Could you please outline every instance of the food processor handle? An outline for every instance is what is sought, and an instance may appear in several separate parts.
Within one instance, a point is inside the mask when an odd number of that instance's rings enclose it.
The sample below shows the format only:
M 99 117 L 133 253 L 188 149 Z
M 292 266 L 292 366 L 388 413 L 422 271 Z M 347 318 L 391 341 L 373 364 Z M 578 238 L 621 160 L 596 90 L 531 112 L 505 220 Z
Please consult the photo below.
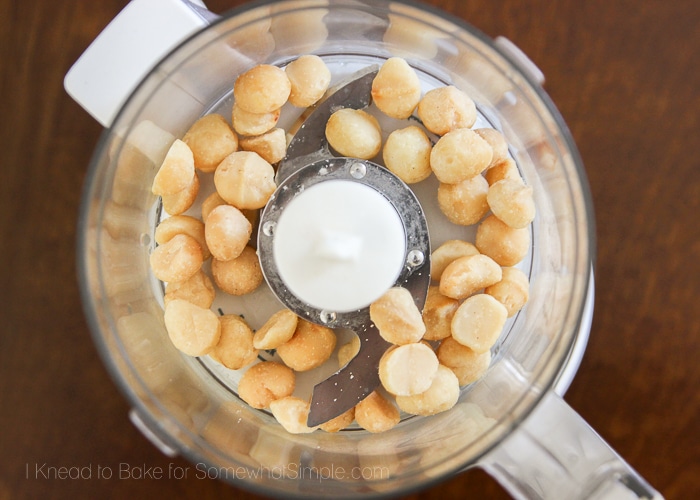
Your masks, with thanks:
M 661 499 L 662 495 L 656 491 L 635 471 L 559 396 L 550 392 L 520 427 L 481 461 L 480 466 L 493 477 L 516 499 Z
M 97 37 L 71 68 L 64 79 L 64 87 L 70 96 L 105 127 L 109 127 L 125 101 L 138 84 L 162 57 L 190 35 L 202 29 L 219 17 L 207 10 L 202 0 L 132 0 L 126 6 Z

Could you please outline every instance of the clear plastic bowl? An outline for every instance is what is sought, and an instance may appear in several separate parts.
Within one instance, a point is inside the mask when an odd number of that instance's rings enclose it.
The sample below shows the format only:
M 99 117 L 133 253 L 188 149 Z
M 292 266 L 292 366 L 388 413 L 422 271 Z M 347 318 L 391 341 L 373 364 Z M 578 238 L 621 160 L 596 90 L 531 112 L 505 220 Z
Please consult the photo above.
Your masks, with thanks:
M 592 209 L 583 167 L 565 124 L 543 89 L 489 39 L 464 22 L 427 7 L 405 3 L 342 0 L 257 3 L 235 10 L 190 38 L 156 65 L 128 100 L 101 139 L 88 173 L 80 219 L 79 266 L 84 302 L 94 338 L 107 367 L 134 408 L 134 418 L 148 429 L 164 451 L 182 454 L 191 461 L 199 477 L 216 477 L 267 495 L 334 498 L 400 493 L 424 487 L 463 469 L 482 464 L 486 454 L 503 442 L 550 392 L 567 360 L 578 335 L 591 274 L 594 244 Z M 181 355 L 170 343 L 162 319 L 163 286 L 151 274 L 148 263 L 161 206 L 149 189 L 155 173 L 173 137 L 180 137 L 201 114 L 230 107 L 232 85 L 236 75 L 258 63 L 284 66 L 296 57 L 310 52 L 321 56 L 333 70 L 335 81 L 361 67 L 382 62 L 392 56 L 403 56 L 418 72 L 425 88 L 453 83 L 476 101 L 482 124 L 502 130 L 525 181 L 534 188 L 538 215 L 531 227 L 532 249 L 522 266 L 532 282 L 529 304 L 509 323 L 493 353 L 492 366 L 481 380 L 463 389 L 458 405 L 447 412 L 431 417 L 407 417 L 391 431 L 375 435 L 355 427 L 338 433 L 287 434 L 266 411 L 253 410 L 236 396 L 236 380 L 217 373 L 210 362 Z M 254 326 L 266 317 L 265 306 L 253 300 L 241 303 Z M 431 235 L 433 247 L 449 237 L 466 237 L 462 230 L 446 227 Z M 437 208 L 425 202 L 429 217 Z

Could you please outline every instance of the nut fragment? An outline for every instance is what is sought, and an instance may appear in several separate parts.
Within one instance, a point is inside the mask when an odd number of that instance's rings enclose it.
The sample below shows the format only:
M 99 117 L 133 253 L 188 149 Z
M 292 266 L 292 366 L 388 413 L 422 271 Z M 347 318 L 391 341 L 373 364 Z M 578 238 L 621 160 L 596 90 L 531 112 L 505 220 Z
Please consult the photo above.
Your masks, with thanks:
M 439 286 L 440 293 L 448 297 L 460 300 L 468 297 L 480 290 L 486 287 L 494 284 L 501 280 L 502 276 L 502 271 L 500 266 L 492 259 L 486 255 L 479 254 L 469 256 L 461 257 L 449 264 L 442 275 Z
M 295 386 L 295 374 L 290 368 L 279 363 L 268 361 L 264 361 L 256 364 L 250 367 L 243 375 L 238 385 L 238 393 L 241 398 L 252 407 L 258 409 L 268 408 L 272 401 L 289 396 L 293 393 Z
M 475 243 L 480 252 L 490 257 L 501 266 L 508 267 L 514 266 L 526 256 L 530 246 L 530 234 L 528 228 L 511 228 L 494 215 L 491 215 L 484 219 L 479 225 L 477 230 Z
M 381 131 L 380 126 L 375 117 L 362 110 L 344 108 L 332 113 L 326 125 L 325 134 L 330 146 L 343 156 L 353 157 L 363 159 L 371 159 L 380 152 L 382 143 Z
M 423 340 L 441 340 L 451 335 L 451 323 L 452 317 L 459 305 L 458 300 L 442 295 L 439 291 L 439 287 L 430 285 L 422 315 L 426 330 Z
M 253 291 L 263 282 L 263 276 L 259 261 L 255 249 L 247 245 L 237 258 L 226 261 L 221 261 L 217 259 L 212 259 L 212 274 L 215 284 L 223 291 L 228 294 L 237 296 L 244 295 Z
M 301 399 L 291 396 L 272 401 L 269 406 L 273 415 L 286 431 L 295 434 L 311 433 L 319 427 L 308 427 L 306 424 L 310 408 L 310 403 Z
M 373 391 L 370 395 L 360 402 L 355 407 L 355 419 L 359 426 L 368 431 L 374 433 L 384 432 L 390 429 L 399 423 L 400 419 L 400 415 L 398 409 L 388 400 L 377 391 Z
M 506 307 L 508 317 L 512 317 L 516 313 L 523 307 L 528 300 L 529 296 L 529 282 L 527 277 L 523 271 L 513 267 L 506 267 L 502 269 L 502 279 L 497 283 L 486 288 L 484 292 L 494 297 Z
M 408 396 L 421 393 L 428 389 L 436 372 L 439 363 L 435 352 L 427 345 L 423 343 L 415 343 L 392 347 L 381 357 L 379 365 L 379 377 L 383 387 L 389 392 L 394 395 Z
M 475 224 L 485 216 L 489 209 L 487 198 L 489 187 L 488 183 L 482 175 L 475 175 L 475 176 L 453 184 L 440 183 L 437 196 L 439 207 L 442 212 L 452 223 L 466 226 Z
M 461 387 L 472 383 L 478 380 L 486 371 L 490 365 L 491 357 L 491 352 L 488 350 L 482 353 L 477 353 L 470 348 L 461 344 L 452 337 L 448 337 L 442 341 L 437 351 L 437 355 L 441 364 L 446 366 L 452 370 L 457 377 Z
M 407 184 L 417 183 L 429 177 L 432 172 L 430 165 L 430 154 L 432 147 L 430 140 L 422 129 L 414 125 L 402 129 L 394 130 L 388 136 L 383 149 L 383 159 L 386 167 Z
M 431 253 L 431 280 L 440 282 L 439 281 L 445 268 L 453 261 L 460 257 L 471 255 L 475 255 L 479 253 L 477 249 L 472 243 L 461 240 L 447 240 Z
M 393 118 L 402 119 L 408 118 L 419 103 L 421 95 L 421 84 L 415 71 L 404 59 L 397 57 L 391 57 L 384 62 L 373 80 L 371 94 L 374 104 L 385 114 Z
M 271 316 L 260 329 L 256 330 L 253 340 L 253 344 L 255 348 L 264 350 L 275 349 L 290 339 L 293 335 L 296 329 L 298 322 L 298 317 L 295 313 L 288 309 L 282 309 Z
M 411 294 L 407 289 L 400 287 L 393 287 L 386 292 L 381 297 L 371 304 L 369 309 L 370 317 L 376 326 L 382 338 L 394 344 L 407 344 L 419 341 L 425 333 L 425 326 L 420 312 Z
M 288 64 L 285 70 L 291 85 L 291 91 L 289 97 L 289 101 L 293 106 L 300 107 L 307 107 L 311 106 L 321 99 L 329 86 L 331 79 L 331 75 L 330 71 L 323 60 L 318 55 L 303 55 Z
M 239 75 L 234 84 L 233 93 L 236 104 L 250 113 L 268 113 L 283 106 L 289 97 L 291 90 L 291 84 L 284 70 L 272 65 L 260 64 Z
M 238 151 L 230 155 L 219 164 L 214 175 L 214 181 L 216 189 L 220 196 L 229 203 L 240 209 L 256 209 L 264 207 L 270 197 L 276 188 L 273 167 L 257 153 L 248 151 Z
M 211 310 L 203 308 L 181 299 L 176 299 L 169 302 L 165 307 L 164 318 L 166 329 L 173 345 L 182 352 L 191 356 L 203 356 L 212 350 L 219 340 L 221 331 L 219 319 Z
M 465 300 L 454 314 L 451 327 L 453 337 L 456 341 L 478 353 L 483 353 L 489 350 L 494 345 L 501 333 L 507 317 L 506 308 L 492 296 L 485 294 L 479 294 L 470 297 Z
M 219 318 L 221 325 L 221 336 L 218 343 L 210 354 L 216 360 L 228 368 L 234 370 L 240 369 L 250 364 L 257 359 L 258 351 L 253 345 L 253 333 L 250 327 L 240 316 L 229 314 Z
M 206 242 L 211 253 L 217 260 L 224 261 L 230 260 L 238 257 L 246 246 L 250 238 L 252 231 L 252 225 L 240 210 L 230 205 L 220 205 L 213 209 L 208 216 L 204 229 Z
M 535 205 L 533 197 L 533 191 L 531 187 L 527 186 L 519 179 L 503 179 L 491 185 L 488 191 L 487 198 L 488 204 L 493 214 L 510 227 L 517 228 L 524 228 L 532 222 L 535 216 Z
M 222 160 L 238 148 L 238 138 L 223 116 L 216 114 L 210 114 L 202 117 L 195 122 L 186 133 L 182 139 L 190 148 L 193 154 L 195 167 L 203 172 L 213 172 Z
M 465 128 L 453 130 L 441 137 L 432 149 L 430 159 L 431 168 L 440 182 L 451 184 L 457 183 L 481 173 L 487 168 L 491 161 L 493 153 L 490 145 L 472 130 Z
M 477 117 L 475 102 L 467 94 L 453 86 L 438 87 L 427 92 L 418 105 L 418 116 L 429 131 L 442 136 L 453 130 L 473 127 Z
M 149 258 L 151 268 L 155 276 L 160 280 L 166 282 L 174 282 L 186 280 L 195 274 L 201 267 L 203 260 L 202 251 L 200 246 L 195 239 L 190 236 L 183 234 L 178 234 L 165 243 L 156 247 Z
M 285 364 L 296 371 L 307 371 L 319 366 L 329 359 L 336 345 L 336 337 L 334 332 L 329 328 L 299 319 L 296 329 L 292 338 L 277 348 L 277 353 Z
M 176 139 L 169 149 L 153 180 L 152 187 L 152 192 L 158 196 L 175 194 L 184 190 L 191 185 L 195 171 L 194 158 L 192 152 L 187 144 L 181 140 Z
M 459 382 L 457 377 L 449 367 L 439 365 L 429 388 L 422 393 L 408 396 L 396 396 L 396 403 L 400 409 L 410 414 L 426 416 L 433 415 L 450 409 L 457 403 L 459 396 Z
M 164 302 L 166 306 L 169 301 L 175 299 L 182 299 L 206 309 L 210 308 L 215 298 L 215 291 L 214 286 L 210 278 L 203 272 L 199 270 L 189 278 L 185 280 L 176 282 L 168 282 L 165 289 Z

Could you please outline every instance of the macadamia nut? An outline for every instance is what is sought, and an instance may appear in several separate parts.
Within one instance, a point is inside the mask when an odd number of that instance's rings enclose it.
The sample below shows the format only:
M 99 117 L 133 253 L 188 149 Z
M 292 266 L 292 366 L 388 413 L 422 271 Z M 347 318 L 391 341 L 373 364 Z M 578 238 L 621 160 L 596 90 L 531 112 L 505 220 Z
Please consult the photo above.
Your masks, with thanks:
M 353 407 L 340 415 L 324 423 L 320 424 L 319 428 L 325 432 L 334 433 L 344 429 L 351 425 L 355 418 L 355 408 Z
M 502 271 L 500 266 L 492 259 L 486 255 L 478 254 L 469 256 L 461 257 L 449 264 L 443 273 L 440 281 L 439 288 L 440 293 L 448 297 L 460 300 L 468 297 L 480 290 L 486 287 L 494 284 L 501 280 L 502 276 Z
M 246 246 L 252 233 L 252 225 L 242 212 L 233 206 L 229 205 L 220 205 L 213 209 L 207 218 L 206 224 L 204 225 L 206 242 L 209 249 L 214 258 L 221 261 L 227 261 L 238 257 Z
M 396 396 L 396 402 L 399 408 L 407 413 L 425 416 L 433 415 L 450 409 L 457 403 L 459 396 L 459 382 L 456 376 L 450 368 L 442 365 L 438 365 L 437 371 L 432 380 L 430 387 L 422 393 L 408 396 Z
M 484 292 L 494 297 L 506 307 L 508 317 L 514 316 L 527 302 L 529 298 L 529 280 L 523 271 L 513 267 L 506 267 L 502 269 L 502 280 L 486 288 Z
M 203 271 L 199 270 L 189 278 L 182 281 L 172 282 L 168 282 L 165 289 L 164 302 L 166 306 L 169 301 L 176 299 L 182 299 L 206 309 L 211 307 L 215 298 L 215 291 L 214 286 L 211 280 Z
M 439 363 L 435 352 L 427 345 L 423 343 L 414 343 L 393 347 L 386 351 L 380 360 L 379 367 L 379 377 L 383 387 L 391 394 L 408 396 L 421 393 L 428 389 L 436 372 Z
M 158 196 L 175 194 L 184 190 L 191 185 L 195 172 L 194 158 L 191 150 L 187 144 L 181 140 L 176 139 L 169 149 L 164 159 L 153 180 L 152 187 L 152 192 Z
M 441 340 L 451 335 L 451 323 L 452 317 L 459 305 L 458 300 L 442 295 L 439 291 L 439 287 L 430 285 L 422 315 L 426 329 L 423 340 Z
M 510 227 L 517 228 L 523 228 L 530 224 L 534 219 L 536 210 L 533 195 L 533 191 L 531 187 L 525 185 L 521 180 L 511 179 L 504 179 L 492 184 L 488 190 L 487 198 L 488 204 L 493 214 Z
M 265 133 L 273 129 L 277 124 L 281 114 L 281 110 L 277 109 L 267 113 L 251 113 L 234 104 L 232 108 L 232 122 L 235 132 L 243 136 L 257 136 Z
M 441 364 L 451 369 L 457 377 L 460 386 L 464 386 L 472 383 L 476 381 L 485 373 L 489 366 L 491 361 L 491 354 L 490 349 L 480 354 L 472 350 L 472 349 L 461 344 L 452 337 L 448 337 L 442 341 L 437 350 L 437 355 Z
M 506 158 L 497 162 L 485 171 L 484 176 L 490 186 L 503 179 L 512 179 L 521 180 L 520 173 L 515 162 L 510 158 Z
M 253 340 L 253 344 L 255 348 L 264 350 L 275 349 L 284 343 L 291 339 L 297 327 L 298 321 L 297 315 L 289 309 L 282 309 L 271 316 L 260 329 L 256 330 Z
M 371 159 L 381 151 L 382 139 L 380 126 L 375 117 L 364 111 L 350 108 L 345 108 L 332 113 L 326 125 L 325 134 L 330 146 L 343 156 L 365 159 Z
M 295 374 L 290 368 L 282 364 L 270 361 L 264 361 L 251 366 L 242 376 L 238 386 L 238 394 L 244 401 L 252 407 L 258 409 L 268 408 L 272 401 L 286 397 L 291 395 L 295 388 Z
M 206 260 L 211 256 L 205 239 L 204 224 L 197 218 L 185 215 L 173 215 L 173 216 L 163 219 L 156 228 L 154 236 L 156 243 L 160 244 L 164 244 L 178 234 L 185 234 L 194 238 L 199 244 L 201 248 L 204 260 Z
M 199 176 L 195 173 L 190 184 L 184 190 L 171 194 L 163 194 L 161 197 L 162 205 L 165 212 L 171 215 L 178 215 L 185 212 L 191 208 L 198 195 L 200 187 L 200 183 Z
M 489 210 L 489 206 L 487 200 L 489 186 L 485 178 L 479 174 L 470 178 L 454 184 L 440 183 L 438 190 L 437 200 L 441 211 L 452 223 L 466 226 L 475 224 L 484 217 Z
M 378 299 L 370 305 L 369 314 L 383 339 L 394 344 L 405 344 L 417 342 L 423 337 L 425 330 L 421 314 L 411 294 L 407 289 L 399 287 L 393 287 L 386 292 Z
M 400 414 L 397 408 L 388 400 L 377 391 L 373 391 L 370 395 L 360 402 L 355 407 L 355 419 L 359 426 L 372 433 L 377 433 L 386 431 L 392 428 L 400 422 Z
M 388 59 L 383 63 L 373 81 L 371 95 L 374 103 L 380 111 L 393 118 L 402 119 L 408 118 L 419 103 L 421 95 L 421 84 L 415 71 L 403 58 L 393 57 Z
M 383 148 L 383 159 L 386 167 L 407 184 L 417 183 L 429 177 L 432 172 L 430 165 L 430 156 L 432 145 L 429 138 L 421 128 L 413 125 L 402 129 L 398 129 L 390 133 Z
M 431 253 L 431 280 L 439 282 L 445 268 L 453 261 L 460 257 L 471 255 L 475 255 L 479 253 L 477 249 L 472 243 L 461 240 L 447 240 Z
M 190 236 L 183 234 L 178 234 L 165 243 L 156 247 L 149 257 L 151 269 L 156 277 L 160 280 L 166 282 L 174 282 L 186 280 L 195 274 L 200 268 L 203 262 L 202 250 L 198 242 Z
M 508 144 L 504 136 L 498 131 L 492 128 L 481 128 L 472 130 L 483 139 L 492 147 L 493 153 L 492 160 L 488 167 L 489 168 L 508 158 Z
M 258 351 L 253 344 L 253 332 L 247 323 L 240 316 L 229 314 L 219 318 L 221 325 L 221 335 L 219 341 L 212 351 L 211 356 L 216 360 L 228 368 L 234 370 L 240 369 L 250 364 L 257 359 Z
M 483 353 L 491 349 L 500 335 L 507 317 L 506 308 L 492 296 L 485 294 L 477 294 L 466 299 L 460 306 L 454 314 L 451 327 L 453 337 L 456 341 L 478 353 Z
M 490 163 L 493 155 L 492 147 L 471 129 L 461 128 L 450 131 L 440 138 L 431 151 L 430 162 L 433 171 L 440 182 L 451 184 L 457 183 L 477 175 L 484 171 Z
M 318 55 L 303 55 L 289 63 L 285 69 L 286 73 L 291 85 L 291 91 L 289 97 L 289 101 L 293 106 L 300 107 L 308 107 L 313 105 L 321 99 L 327 90 L 331 80 L 331 75 L 330 71 L 323 60 Z
M 464 128 L 471 128 L 475 123 L 477 116 L 475 103 L 467 94 L 453 86 L 446 86 L 436 88 L 428 91 L 418 104 L 418 115 L 425 127 L 435 134 L 442 136 L 453 130 Z
M 286 103 L 291 91 L 291 84 L 284 70 L 272 65 L 262 64 L 254 67 L 238 76 L 234 84 L 233 91 L 235 102 L 239 107 L 251 113 L 267 113 L 280 108 Z
M 283 128 L 274 128 L 271 130 L 261 135 L 252 137 L 242 137 L 240 140 L 240 145 L 243 150 L 257 153 L 262 158 L 269 163 L 273 164 L 277 163 L 283 159 L 286 153 L 286 134 Z
M 255 249 L 247 245 L 238 257 L 225 261 L 221 261 L 216 258 L 212 259 L 212 276 L 216 285 L 223 291 L 231 295 L 240 296 L 250 293 L 256 289 L 263 281 L 263 276 L 259 261 Z
M 294 434 L 310 433 L 316 430 L 318 427 L 309 428 L 306 424 L 310 408 L 310 403 L 301 399 L 291 396 L 290 396 L 270 402 L 270 410 L 275 418 L 287 432 Z
M 489 216 L 480 223 L 477 230 L 475 243 L 480 252 L 490 257 L 501 266 L 507 267 L 511 267 L 517 264 L 526 256 L 530 246 L 530 234 L 528 228 L 511 228 L 494 215 Z
M 299 319 L 296 329 L 292 338 L 277 348 L 277 353 L 285 364 L 296 371 L 307 371 L 319 366 L 329 359 L 336 345 L 336 334 L 329 328 Z
M 202 117 L 195 122 L 186 133 L 182 139 L 190 148 L 193 154 L 195 167 L 203 172 L 213 172 L 222 160 L 238 148 L 238 138 L 223 116 L 216 114 L 210 114 Z
M 218 342 L 221 334 L 221 328 L 219 320 L 215 313 L 208 309 L 203 308 L 181 299 L 176 299 L 171 301 L 166 305 L 164 315 L 165 326 L 171 341 L 175 347 L 184 353 L 191 356 L 201 356 L 210 352 Z
M 256 209 L 264 207 L 270 197 L 276 188 L 273 167 L 257 153 L 246 151 L 238 151 L 230 155 L 220 163 L 215 172 L 214 179 L 216 190 L 222 198 L 232 205 L 240 209 Z
M 213 211 L 213 209 L 221 205 L 227 205 L 226 201 L 215 191 L 205 198 L 205 199 L 202 203 L 201 210 L 202 220 L 205 224 L 209 214 Z

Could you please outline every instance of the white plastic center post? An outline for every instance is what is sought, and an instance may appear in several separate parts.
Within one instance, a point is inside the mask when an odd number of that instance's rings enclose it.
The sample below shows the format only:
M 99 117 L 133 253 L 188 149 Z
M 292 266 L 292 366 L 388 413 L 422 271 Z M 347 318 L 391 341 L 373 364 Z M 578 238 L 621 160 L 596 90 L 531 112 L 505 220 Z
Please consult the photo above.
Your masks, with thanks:
M 313 307 L 331 312 L 347 312 L 367 307 L 394 284 L 405 264 L 406 238 L 402 222 L 395 208 L 381 193 L 369 186 L 348 180 L 329 180 L 308 187 L 291 200 L 280 216 L 274 231 L 273 252 L 275 265 L 283 282 L 296 297 Z

